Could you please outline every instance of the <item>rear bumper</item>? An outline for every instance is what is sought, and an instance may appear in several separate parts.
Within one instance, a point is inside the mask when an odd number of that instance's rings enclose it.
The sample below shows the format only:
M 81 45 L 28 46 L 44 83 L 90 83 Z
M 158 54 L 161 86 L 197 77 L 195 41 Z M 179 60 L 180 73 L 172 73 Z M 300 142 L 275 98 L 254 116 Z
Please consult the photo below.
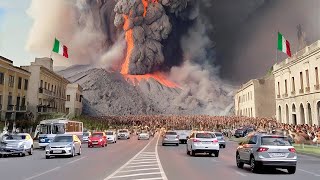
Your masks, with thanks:
M 219 148 L 218 150 L 216 149 L 194 149 L 192 150 L 196 153 L 212 153 L 219 152 Z
M 162 144 L 179 144 L 179 139 L 175 139 L 171 140 L 168 139 L 164 139 L 162 142 Z
M 88 142 L 88 146 L 101 146 L 105 144 L 105 142 L 98 142 L 97 144 L 91 143 L 93 142 Z
M 138 139 L 143 140 L 149 140 L 150 138 L 151 137 L 147 137 L 143 136 L 144 137 L 138 137 Z
M 257 166 L 258 165 L 277 167 L 281 168 L 282 167 L 290 167 L 295 166 L 297 165 L 297 161 L 255 161 L 257 162 Z
M 219 146 L 224 145 L 225 147 L 226 143 L 225 141 L 219 141 L 219 145 L 221 145 Z

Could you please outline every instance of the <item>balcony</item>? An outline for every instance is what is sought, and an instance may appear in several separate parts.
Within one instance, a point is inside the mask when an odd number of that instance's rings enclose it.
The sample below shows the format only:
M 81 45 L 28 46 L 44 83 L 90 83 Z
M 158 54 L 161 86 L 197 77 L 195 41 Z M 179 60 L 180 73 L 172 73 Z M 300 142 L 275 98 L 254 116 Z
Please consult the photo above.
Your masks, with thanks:
M 0 104 L 0 110 L 2 110 L 2 104 Z
M 291 91 L 291 95 L 295 96 L 294 95 L 297 93 L 295 91 Z
M 43 88 L 40 87 L 39 89 L 39 93 L 43 93 Z
M 14 105 L 8 105 L 7 108 L 8 111 L 13 111 L 14 109 Z
M 26 109 L 26 106 L 20 106 L 20 111 L 26 111 L 27 107 Z
M 43 92 L 44 95 L 51 96 L 55 96 L 53 95 L 54 93 L 53 92 L 46 89 L 44 89 Z
M 299 94 L 303 94 L 304 92 L 303 88 L 302 90 L 301 88 L 299 91 Z
M 280 95 L 277 95 L 277 98 L 280 98 Z
M 315 90 L 320 90 L 320 85 L 318 84 L 316 85 L 314 85 Z
M 310 91 L 310 87 L 306 87 L 305 90 L 306 93 L 309 93 Z
M 282 96 L 286 98 L 287 96 L 288 98 L 288 94 L 286 93 L 282 95 Z

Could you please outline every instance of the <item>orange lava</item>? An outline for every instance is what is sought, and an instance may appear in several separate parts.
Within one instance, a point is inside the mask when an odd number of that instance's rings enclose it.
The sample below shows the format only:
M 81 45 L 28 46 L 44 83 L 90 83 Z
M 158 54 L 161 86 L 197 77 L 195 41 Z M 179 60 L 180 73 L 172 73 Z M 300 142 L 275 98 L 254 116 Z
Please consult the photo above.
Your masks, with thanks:
M 146 16 L 147 10 L 149 3 L 148 1 L 150 0 L 142 0 L 142 3 L 144 7 L 144 11 L 143 16 L 144 18 Z
M 179 88 L 179 86 L 175 83 L 167 79 L 167 78 L 163 73 L 159 72 L 156 72 L 152 74 L 138 75 L 124 75 L 127 81 L 130 81 L 135 85 L 139 84 L 140 81 L 145 80 L 153 79 L 157 81 L 161 84 L 168 87 L 173 88 Z
M 131 55 L 134 48 L 133 34 L 133 30 L 131 29 L 128 30 L 129 26 L 129 21 L 128 16 L 124 15 L 125 22 L 123 28 L 126 31 L 125 36 L 126 41 L 127 45 L 127 51 L 125 60 L 121 67 L 121 74 L 128 74 L 129 72 L 129 64 Z

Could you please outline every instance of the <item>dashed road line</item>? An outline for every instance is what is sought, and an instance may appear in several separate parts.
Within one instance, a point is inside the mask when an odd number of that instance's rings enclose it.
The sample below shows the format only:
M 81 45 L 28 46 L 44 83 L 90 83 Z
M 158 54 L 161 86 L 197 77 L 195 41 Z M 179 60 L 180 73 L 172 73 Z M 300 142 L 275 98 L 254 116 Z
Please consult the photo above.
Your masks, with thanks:
M 320 174 L 317 174 L 313 172 L 308 171 L 301 169 L 297 169 L 300 171 L 310 174 L 315 176 L 320 177 Z
M 159 142 L 160 136 L 158 136 L 158 138 L 156 142 L 154 151 L 150 151 L 149 147 L 151 143 L 155 143 L 155 138 L 148 143 L 145 147 L 132 158 L 122 166 L 107 177 L 104 180 L 116 179 L 125 178 L 129 180 L 135 180 L 133 179 L 140 180 L 167 180 L 167 178 L 164 172 L 159 158 L 158 153 L 157 147 Z
M 82 157 L 78 159 L 68 162 L 67 164 L 71 164 L 81 160 L 87 157 L 85 156 L 83 157 Z
M 38 177 L 53 171 L 60 169 L 60 167 L 55 167 L 57 168 L 54 168 L 50 170 L 40 173 L 25 179 L 26 180 L 30 180 Z

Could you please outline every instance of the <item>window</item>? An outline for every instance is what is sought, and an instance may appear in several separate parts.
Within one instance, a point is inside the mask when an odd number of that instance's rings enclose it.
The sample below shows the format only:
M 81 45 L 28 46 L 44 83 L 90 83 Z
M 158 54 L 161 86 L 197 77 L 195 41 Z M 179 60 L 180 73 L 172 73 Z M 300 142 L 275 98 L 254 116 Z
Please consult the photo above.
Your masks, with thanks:
M 20 105 L 20 97 L 17 97 L 16 103 L 16 107 L 19 107 Z
M 18 89 L 21 89 L 22 85 L 22 79 L 23 78 L 19 77 L 18 82 Z
M 2 95 L 0 95 L 0 111 L 2 108 Z
M 290 146 L 291 144 L 287 138 L 283 137 L 278 137 L 274 136 L 276 137 L 262 137 L 261 140 L 261 145 L 276 146 Z
M 315 67 L 315 73 L 316 81 L 316 85 L 319 85 L 319 78 L 318 67 Z
M 285 80 L 285 94 L 287 94 L 287 80 Z
M 300 73 L 300 89 L 303 90 L 303 85 L 304 87 L 303 82 L 303 75 L 301 71 Z
M 14 76 L 11 76 L 10 74 L 8 83 L 9 87 L 14 87 Z
M 47 87 L 47 82 L 45 82 L 44 87 L 45 90 Z
M 70 95 L 67 95 L 67 101 L 70 101 Z
M 197 133 L 196 136 L 196 138 L 204 138 L 209 139 L 214 138 L 212 134 L 210 133 Z
M 22 99 L 21 106 L 24 107 L 26 106 L 25 100 L 27 99 L 24 97 Z
M 28 90 L 28 80 L 26 78 L 24 81 L 24 90 Z
M 304 71 L 306 72 L 306 81 L 307 87 L 310 87 L 309 80 L 309 71 L 308 70 Z
M 78 102 L 82 102 L 82 97 L 84 96 L 80 95 L 80 101 Z
M 10 94 L 8 97 L 8 105 L 12 105 L 12 96 Z
M 0 84 L 4 84 L 4 73 L 0 72 Z
M 292 79 L 292 92 L 295 92 L 295 80 L 293 76 Z
M 280 97 L 280 82 L 278 82 L 278 94 Z
M 40 88 L 43 88 L 43 80 L 41 80 L 40 83 Z
M 255 136 L 251 137 L 251 138 L 248 143 L 249 144 L 256 144 L 257 142 L 257 138 L 258 137 Z

